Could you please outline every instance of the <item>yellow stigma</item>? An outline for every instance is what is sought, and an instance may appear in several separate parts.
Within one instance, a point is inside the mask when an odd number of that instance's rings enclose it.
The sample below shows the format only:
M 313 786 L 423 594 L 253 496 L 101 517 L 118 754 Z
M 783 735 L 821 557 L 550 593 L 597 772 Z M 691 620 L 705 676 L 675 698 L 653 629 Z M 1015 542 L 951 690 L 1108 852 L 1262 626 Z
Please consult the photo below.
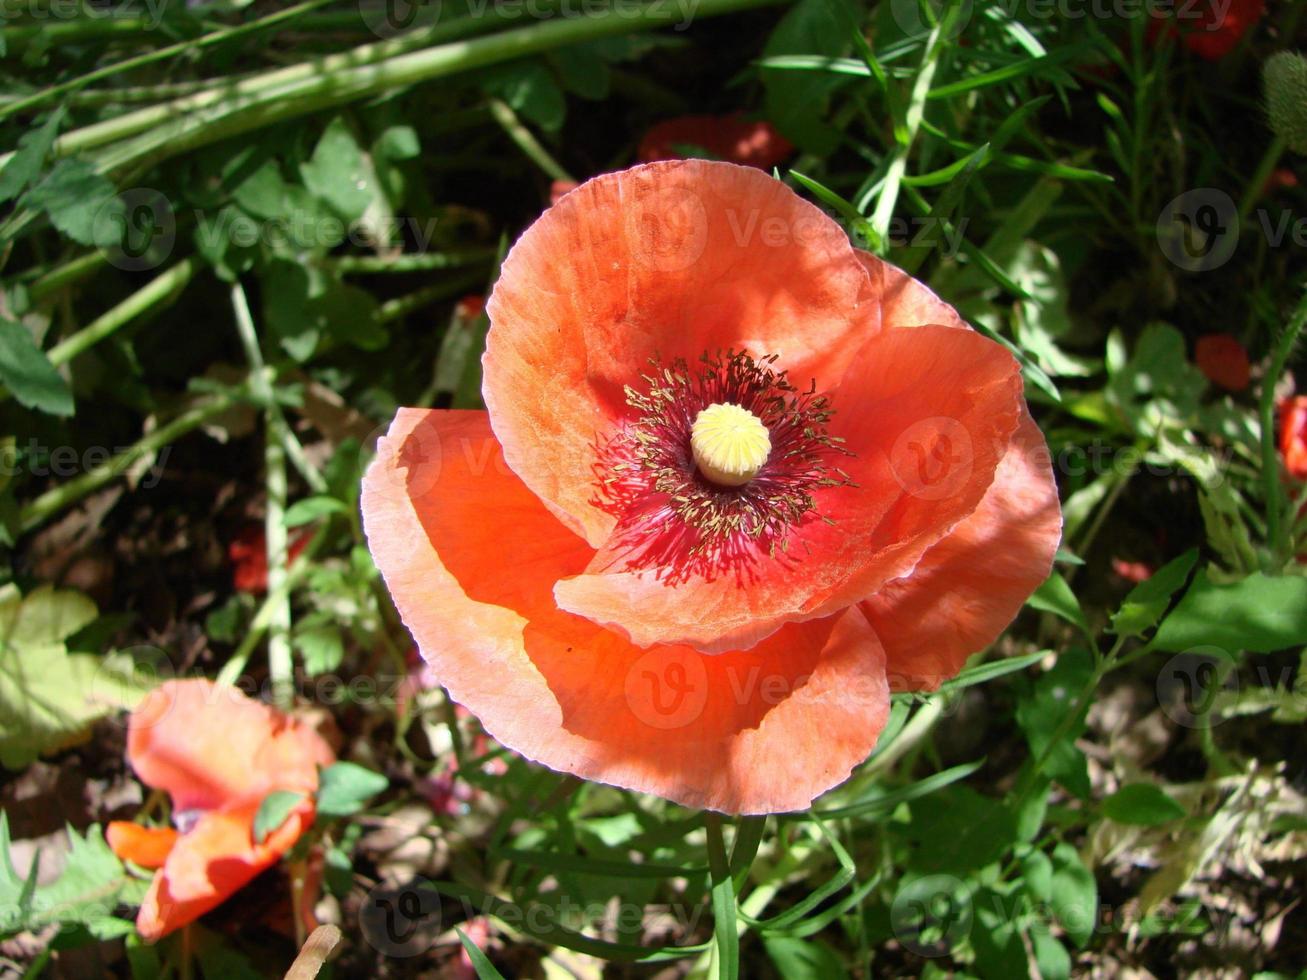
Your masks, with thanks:
M 726 402 L 711 405 L 698 413 L 691 431 L 691 446 L 695 462 L 704 477 L 715 484 L 734 487 L 745 484 L 756 475 L 767 461 L 771 448 L 768 429 L 756 415 L 736 404 Z

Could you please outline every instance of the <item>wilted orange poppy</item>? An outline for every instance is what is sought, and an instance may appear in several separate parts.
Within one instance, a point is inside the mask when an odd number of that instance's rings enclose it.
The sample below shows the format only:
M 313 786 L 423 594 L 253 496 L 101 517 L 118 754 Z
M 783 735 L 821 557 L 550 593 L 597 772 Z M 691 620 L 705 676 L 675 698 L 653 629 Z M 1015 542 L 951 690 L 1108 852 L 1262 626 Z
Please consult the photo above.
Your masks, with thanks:
M 695 157 L 706 157 L 768 170 L 795 153 L 795 147 L 767 120 L 749 120 L 739 115 L 687 115 L 666 120 L 651 127 L 642 138 L 638 151 L 639 160 L 644 163 Z
M 127 758 L 138 776 L 146 785 L 169 792 L 175 830 L 112 821 L 105 834 L 117 856 L 158 871 L 137 916 L 137 928 L 142 937 L 152 942 L 211 910 L 279 860 L 312 824 L 315 811 L 312 795 L 318 786 L 318 768 L 334 762 L 332 750 L 314 730 L 272 708 L 248 698 L 238 690 L 201 679 L 168 681 L 147 696 L 129 719 Z M 306 797 L 262 843 L 254 841 L 254 819 L 264 798 L 276 789 L 302 793 Z
M 724 812 L 755 813 L 802 809 L 868 756 L 886 720 L 890 687 L 935 688 L 1000 633 L 1049 571 L 1062 523 L 1046 445 L 1025 406 L 1018 364 L 1002 346 L 967 328 L 954 311 L 903 271 L 852 248 L 841 227 L 779 182 L 756 170 L 714 161 L 657 163 L 595 178 L 565 197 L 524 233 L 506 259 L 490 301 L 483 392 L 489 412 L 400 410 L 363 483 L 363 511 L 371 550 L 410 631 L 439 681 L 503 744 L 554 769 Z

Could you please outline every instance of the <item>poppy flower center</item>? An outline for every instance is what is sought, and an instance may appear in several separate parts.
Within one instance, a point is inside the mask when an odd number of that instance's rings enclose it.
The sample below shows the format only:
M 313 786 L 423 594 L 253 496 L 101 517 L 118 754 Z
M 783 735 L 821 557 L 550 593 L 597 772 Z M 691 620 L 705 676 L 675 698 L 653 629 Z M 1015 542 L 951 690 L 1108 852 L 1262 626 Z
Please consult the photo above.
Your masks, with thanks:
M 625 390 L 630 414 L 618 431 L 598 444 L 597 489 L 593 503 L 618 518 L 608 547 L 628 569 L 652 569 L 672 583 L 695 574 L 711 577 L 726 570 L 737 574 L 787 548 L 790 533 L 809 519 L 829 520 L 817 513 L 817 490 L 851 484 L 847 474 L 831 465 L 833 458 L 848 451 L 826 429 L 832 414 L 828 399 L 816 392 L 815 383 L 799 391 L 775 365 L 776 355 L 756 359 L 745 352 L 705 354 L 693 369 L 683 359 L 666 366 L 654 360 L 655 371 Z
M 691 446 L 694 460 L 701 474 L 711 482 L 722 486 L 733 487 L 743 485 L 755 477 L 766 462 L 772 448 L 768 429 L 756 415 L 738 405 L 728 402 L 713 404 L 699 411 L 691 430 Z

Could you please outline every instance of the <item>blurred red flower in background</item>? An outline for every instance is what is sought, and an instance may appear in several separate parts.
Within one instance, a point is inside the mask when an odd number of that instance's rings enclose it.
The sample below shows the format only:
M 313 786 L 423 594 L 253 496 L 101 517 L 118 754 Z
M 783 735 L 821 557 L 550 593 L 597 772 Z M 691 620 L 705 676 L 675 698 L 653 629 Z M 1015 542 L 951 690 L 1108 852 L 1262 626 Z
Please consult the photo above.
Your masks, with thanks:
M 1280 437 L 1280 449 L 1286 471 L 1293 479 L 1307 481 L 1307 396 L 1298 395 L 1284 400 L 1279 406 L 1281 430 Z
M 1172 37 L 1178 35 L 1184 46 L 1206 60 L 1217 61 L 1229 54 L 1237 45 L 1245 34 L 1263 16 L 1265 9 L 1264 0 L 1197 0 L 1197 2 L 1175 5 L 1173 13 L 1157 15 L 1158 19 L 1150 25 L 1149 38 L 1155 43 L 1163 36 Z
M 781 135 L 769 121 L 751 121 L 739 116 L 689 115 L 663 121 L 650 128 L 641 141 L 638 152 L 639 160 L 644 163 L 700 156 L 768 170 L 794 154 L 795 147 Z
M 1250 379 L 1250 363 L 1246 350 L 1236 338 L 1227 333 L 1205 335 L 1197 340 L 1195 347 L 1195 363 L 1207 379 L 1214 384 L 1231 391 L 1240 391 L 1248 386 Z
M 264 526 L 252 523 L 239 531 L 228 547 L 228 557 L 233 567 L 232 572 L 233 586 L 237 591 L 258 594 L 266 592 L 268 580 L 267 542 Z M 292 562 L 303 552 L 311 536 L 302 532 L 292 535 L 288 543 L 288 560 Z
M 269 706 L 250 699 L 238 690 L 201 679 L 167 681 L 146 697 L 129 721 L 127 757 L 141 782 L 170 794 L 174 828 L 151 828 L 128 822 L 112 821 L 106 829 L 107 842 L 119 857 L 157 872 L 138 913 L 137 928 L 143 938 L 152 942 L 210 911 L 279 860 L 314 822 L 318 767 L 332 764 L 335 754 L 316 731 Z M 277 789 L 304 795 L 282 823 L 261 842 L 254 840 L 254 820 L 264 798 Z

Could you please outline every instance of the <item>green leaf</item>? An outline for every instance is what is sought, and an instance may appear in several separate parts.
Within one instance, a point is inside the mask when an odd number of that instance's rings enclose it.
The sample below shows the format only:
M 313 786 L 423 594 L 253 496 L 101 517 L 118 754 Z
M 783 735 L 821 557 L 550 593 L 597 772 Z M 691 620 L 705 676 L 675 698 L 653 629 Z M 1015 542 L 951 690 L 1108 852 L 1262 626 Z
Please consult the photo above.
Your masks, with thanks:
M 1071 957 L 1061 942 L 1044 929 L 1036 929 L 1031 932 L 1031 938 L 1036 963 L 1042 980 L 1068 980 L 1071 969 Z
M 501 974 L 494 966 L 479 947 L 460 929 L 455 927 L 456 932 L 475 970 L 479 980 L 504 980 Z
M 1169 562 L 1147 579 L 1134 587 L 1123 602 L 1119 610 L 1112 618 L 1110 631 L 1122 637 L 1138 637 L 1157 624 L 1169 605 L 1172 597 L 1186 582 L 1190 572 L 1197 560 L 1198 552 L 1195 547 Z
M 520 62 L 499 66 L 485 73 L 482 85 L 489 94 L 497 96 L 519 115 L 534 122 L 547 132 L 556 132 L 561 128 L 566 114 L 566 100 L 552 73 L 544 63 L 537 60 Z
M 1011 906 L 1016 897 L 990 888 L 979 889 L 975 896 L 975 923 L 969 932 L 972 945 L 981 977 L 999 977 L 1009 980 L 1029 977 L 1028 960 L 1017 924 L 1017 917 L 1012 914 Z
M 714 925 L 713 936 L 716 955 L 717 975 L 725 980 L 736 980 L 739 974 L 739 945 L 737 908 L 732 877 L 723 839 L 721 817 L 715 813 L 705 817 L 707 828 L 707 845 L 710 869 L 711 901 Z
M 1031 849 L 1021 860 L 1021 879 L 1028 894 L 1035 903 L 1044 903 L 1051 899 L 1053 866 L 1049 857 L 1041 851 Z
M 35 180 L 53 146 L 59 129 L 66 114 L 66 108 L 61 106 L 50 115 L 41 127 L 30 129 L 19 139 L 17 147 L 13 155 L 0 172 L 0 202 L 8 201 L 20 193 Z
M 909 866 L 922 872 L 961 875 L 977 870 L 999 859 L 1017 838 L 1014 814 L 1000 802 L 961 785 L 954 785 L 912 803 L 911 811 L 912 821 L 901 830 L 914 845 Z
M 384 775 L 355 764 L 342 761 L 327 767 L 321 771 L 319 787 L 317 794 L 317 812 L 320 816 L 331 818 L 353 815 L 361 810 L 367 801 L 387 788 L 390 782 Z
M 1021 698 L 1017 705 L 1016 716 L 1018 723 L 1026 734 L 1033 756 L 1037 759 L 1046 756 L 1042 770 L 1080 798 L 1089 798 L 1090 788 L 1086 759 L 1074 743 L 1083 730 L 1083 718 L 1077 719 L 1057 741 L 1053 741 L 1068 713 L 1093 678 L 1093 668 L 1089 651 L 1073 647 L 1061 654 L 1053 668 L 1034 684 L 1030 694 Z
M 327 515 L 348 513 L 348 509 L 343 501 L 330 496 L 318 495 L 297 501 L 285 510 L 284 521 L 287 527 L 295 527 L 310 523 Z
M 255 816 L 252 830 L 254 842 L 261 844 L 286 821 L 292 812 L 307 797 L 303 793 L 286 790 L 274 790 L 264 797 Z
M 46 213 L 55 227 L 69 238 L 81 244 L 107 248 L 120 244 L 125 220 L 123 203 L 117 196 L 113 183 L 95 171 L 94 166 L 83 160 L 65 159 L 60 161 L 48 175 L 25 195 L 22 203 L 26 206 Z
M 39 853 L 25 879 L 16 873 L 10 860 L 11 846 L 6 814 L 0 811 L 0 936 L 23 931 L 38 931 L 51 924 L 85 927 L 94 934 L 98 931 L 112 931 L 113 911 L 120 903 L 139 902 L 147 884 L 131 877 L 104 840 L 98 825 L 89 826 L 84 838 L 68 827 L 69 848 L 63 873 L 51 883 L 36 885 L 39 868 Z
M 846 975 L 847 971 L 839 956 L 825 943 L 809 941 L 787 936 L 764 935 L 763 939 L 765 950 L 775 965 L 780 976 L 797 980 L 822 980 Z
M 1111 819 L 1119 823 L 1142 826 L 1155 826 L 1184 817 L 1187 811 L 1181 804 L 1158 787 L 1149 783 L 1136 783 L 1126 785 L 1103 801 L 1103 812 Z
M 20 324 L 0 319 L 0 381 L 23 406 L 59 416 L 71 416 L 74 412 L 74 403 L 71 388 L 35 342 L 27 329 Z
M 1058 921 L 1077 945 L 1083 948 L 1091 937 L 1098 920 L 1098 892 L 1095 878 L 1081 860 L 1075 848 L 1066 842 L 1057 845 L 1052 856 L 1054 868 L 1051 886 L 1051 905 Z
M 314 677 L 333 671 L 339 667 L 344 657 L 344 642 L 340 629 L 333 624 L 319 624 L 298 629 L 294 636 L 294 645 L 300 654 L 304 664 L 305 672 Z
M 838 76 L 816 72 L 796 73 L 766 69 L 761 72 L 765 93 L 765 114 L 787 137 L 809 151 L 823 155 L 833 150 L 841 137 L 839 132 L 824 122 L 823 108 L 832 93 L 846 83 Z M 850 0 L 800 0 L 787 10 L 768 39 L 762 55 L 767 58 L 789 55 L 840 57 L 850 50 L 861 8 Z
M 325 129 L 310 159 L 299 167 L 306 188 L 316 197 L 325 203 L 345 222 L 352 223 L 358 220 L 379 192 L 375 172 L 343 117 L 337 116 Z
M 34 761 L 40 754 L 77 743 L 85 738 L 93 721 L 106 714 L 135 705 L 147 690 L 138 679 L 115 670 L 111 662 L 97 655 L 68 653 L 67 640 L 97 617 L 96 605 L 81 593 L 42 586 L 23 598 L 12 583 L 0 589 L 0 764 L 17 769 Z
M 1077 598 L 1060 572 L 1054 571 L 1027 601 L 1027 604 L 1037 609 L 1055 614 L 1080 628 L 1086 635 L 1090 633 L 1089 627 Z
M 1159 628 L 1151 645 L 1158 649 L 1176 652 L 1208 646 L 1219 648 L 1229 653 L 1244 651 L 1266 653 L 1307 643 L 1307 578 L 1294 576 L 1269 577 L 1259 572 L 1230 584 L 1217 584 L 1208 579 L 1206 570 L 1199 570 L 1185 595 Z

